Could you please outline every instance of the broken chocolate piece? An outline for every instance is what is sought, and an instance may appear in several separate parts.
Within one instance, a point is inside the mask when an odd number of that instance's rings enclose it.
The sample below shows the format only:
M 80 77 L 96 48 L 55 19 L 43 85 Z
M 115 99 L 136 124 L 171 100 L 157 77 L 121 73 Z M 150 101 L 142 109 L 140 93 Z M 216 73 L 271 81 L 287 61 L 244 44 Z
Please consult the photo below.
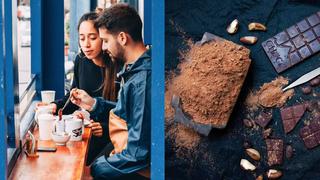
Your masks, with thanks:
M 267 151 L 268 161 L 268 165 L 270 166 L 274 165 L 278 165 L 282 164 L 283 158 L 283 140 L 281 139 L 266 139 Z
M 304 95 L 305 94 L 310 94 L 312 92 L 312 88 L 309 86 L 304 86 L 306 87 L 302 87 L 301 89 Z
M 311 101 L 305 102 L 306 110 L 310 112 L 315 111 L 320 111 L 320 106 L 319 108 L 318 102 L 313 100 L 314 101 Z
M 263 131 L 263 138 L 266 139 L 271 135 L 272 131 L 272 130 L 273 129 L 269 128 Z
M 293 130 L 296 125 L 303 115 L 306 110 L 306 105 L 304 104 L 298 104 L 300 105 L 289 106 L 291 107 L 282 108 L 280 109 L 282 121 L 283 123 L 284 130 L 286 134 Z
M 246 140 L 243 144 L 243 146 L 245 149 L 250 148 L 252 147 L 251 143 L 247 141 Z
M 248 119 L 244 119 L 243 122 L 245 126 L 249 128 L 253 127 L 253 122 L 252 121 Z
M 303 127 L 300 131 L 300 136 L 303 140 L 305 145 L 308 149 L 311 149 L 319 145 L 320 143 L 320 118 L 315 118 L 315 119 L 311 121 L 309 125 Z
M 320 23 L 319 19 L 320 12 L 312 15 L 292 26 L 279 33 L 273 37 L 267 40 L 262 43 L 263 48 L 270 60 L 275 69 L 278 73 L 282 72 L 287 69 L 311 56 L 316 53 L 320 51 L 320 40 L 319 42 L 320 34 Z M 315 18 L 318 21 L 314 21 Z
M 255 121 L 258 125 L 264 128 L 266 127 L 272 118 L 272 111 L 268 112 L 264 112 L 260 113 L 256 120 Z
M 318 86 L 320 83 L 320 77 L 319 76 L 315 78 L 310 81 L 310 85 L 313 86 Z
M 293 155 L 293 149 L 291 145 L 288 145 L 286 148 L 286 158 L 290 159 Z

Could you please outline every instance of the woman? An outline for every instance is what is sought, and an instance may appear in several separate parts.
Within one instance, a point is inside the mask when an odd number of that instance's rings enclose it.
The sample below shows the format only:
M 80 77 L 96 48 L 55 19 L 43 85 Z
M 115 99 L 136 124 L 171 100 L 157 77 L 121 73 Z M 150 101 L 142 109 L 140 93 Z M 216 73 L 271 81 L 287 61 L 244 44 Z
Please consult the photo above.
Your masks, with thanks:
M 116 74 L 119 68 L 113 63 L 108 55 L 102 51 L 102 41 L 99 37 L 98 29 L 95 25 L 94 20 L 98 18 L 98 13 L 91 12 L 83 15 L 80 19 L 78 25 L 79 39 L 80 53 L 76 56 L 74 68 L 74 76 L 71 90 L 75 88 L 84 90 L 93 97 L 102 97 L 107 100 L 116 101 L 118 88 L 117 88 L 115 83 L 116 79 Z M 91 140 L 87 160 L 87 164 L 90 164 L 93 159 L 105 145 L 110 142 L 108 134 L 108 112 L 97 117 L 90 117 L 96 121 L 89 125 L 92 129 L 93 138 Z M 68 92 L 62 99 L 53 102 L 48 106 L 51 106 L 55 113 L 61 108 L 63 107 L 70 95 Z M 71 114 L 80 108 L 72 103 L 68 103 L 66 107 L 63 111 L 63 114 Z M 98 148 L 99 145 L 102 148 Z

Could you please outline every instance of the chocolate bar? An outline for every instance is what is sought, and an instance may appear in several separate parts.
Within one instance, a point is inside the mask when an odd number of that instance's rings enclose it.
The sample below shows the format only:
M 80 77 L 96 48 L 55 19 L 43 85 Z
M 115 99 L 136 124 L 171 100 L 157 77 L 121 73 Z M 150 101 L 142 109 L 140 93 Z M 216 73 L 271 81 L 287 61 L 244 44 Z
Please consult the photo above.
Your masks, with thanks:
M 303 115 L 306 110 L 306 105 L 304 104 L 300 104 L 296 105 L 284 108 L 281 108 L 280 111 L 283 124 L 284 130 L 286 134 L 293 130 L 296 125 Z
M 268 165 L 270 166 L 274 165 L 278 165 L 282 164 L 283 160 L 283 149 L 284 145 L 283 144 L 283 140 L 281 139 L 266 139 L 267 150 L 268 160 Z
M 294 25 L 288 28 L 262 43 L 262 46 L 268 57 L 275 69 L 278 73 L 282 72 L 287 69 L 304 60 L 314 54 L 320 51 L 320 11 L 306 18 Z
M 300 130 L 300 136 L 303 140 L 305 145 L 308 149 L 311 149 L 319 145 L 320 143 L 320 118 L 316 118 L 308 125 L 304 127 Z

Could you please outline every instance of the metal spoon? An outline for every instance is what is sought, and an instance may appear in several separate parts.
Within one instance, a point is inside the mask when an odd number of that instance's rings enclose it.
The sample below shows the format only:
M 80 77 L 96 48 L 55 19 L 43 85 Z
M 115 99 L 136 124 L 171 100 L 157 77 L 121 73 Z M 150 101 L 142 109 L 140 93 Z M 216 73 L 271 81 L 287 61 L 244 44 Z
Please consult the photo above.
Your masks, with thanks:
M 283 89 L 282 90 L 283 92 L 287 90 L 302 84 L 307 82 L 316 77 L 320 75 L 320 67 L 316 68 L 318 69 L 313 70 L 310 72 L 302 76 L 292 83 Z
M 67 100 L 63 107 L 58 110 L 59 121 L 60 120 L 62 120 L 62 115 L 63 111 L 70 101 L 71 97 L 71 95 L 70 95 Z

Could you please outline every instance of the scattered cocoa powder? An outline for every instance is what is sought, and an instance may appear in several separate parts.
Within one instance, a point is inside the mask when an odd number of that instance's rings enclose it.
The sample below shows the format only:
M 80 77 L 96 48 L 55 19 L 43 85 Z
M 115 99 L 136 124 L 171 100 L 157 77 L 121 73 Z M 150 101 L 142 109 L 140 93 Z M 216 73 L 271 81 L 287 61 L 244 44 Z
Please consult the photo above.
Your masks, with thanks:
M 261 86 L 260 90 L 253 92 L 248 95 L 245 103 L 249 110 L 256 110 L 258 106 L 259 108 L 260 106 L 267 107 L 272 107 L 276 106 L 279 107 L 283 106 L 285 102 L 291 98 L 294 94 L 294 90 L 292 89 L 288 90 L 284 92 L 282 90 L 283 87 L 288 84 L 288 79 L 285 78 L 281 76 L 274 80 L 269 83 L 266 83 Z
M 229 41 L 222 41 L 218 42 L 213 41 L 199 46 L 194 44 L 190 45 L 190 49 L 184 56 L 185 61 L 178 66 L 181 70 L 181 73 L 175 77 L 167 85 L 166 104 L 166 108 L 171 106 L 169 104 L 171 100 L 169 96 L 176 94 L 181 97 L 182 107 L 185 112 L 192 116 L 193 120 L 198 123 L 209 124 L 215 127 L 224 127 L 228 120 L 247 73 L 251 61 L 249 58 L 250 51 L 242 46 L 233 43 Z M 168 109 L 166 116 L 172 114 Z
M 169 138 L 173 140 L 173 144 L 172 144 L 176 149 L 177 154 L 183 154 L 184 150 L 190 151 L 192 150 L 199 145 L 200 139 L 200 135 L 191 129 L 188 128 L 183 125 L 179 124 L 175 124 L 175 125 L 167 130 L 166 135 Z

